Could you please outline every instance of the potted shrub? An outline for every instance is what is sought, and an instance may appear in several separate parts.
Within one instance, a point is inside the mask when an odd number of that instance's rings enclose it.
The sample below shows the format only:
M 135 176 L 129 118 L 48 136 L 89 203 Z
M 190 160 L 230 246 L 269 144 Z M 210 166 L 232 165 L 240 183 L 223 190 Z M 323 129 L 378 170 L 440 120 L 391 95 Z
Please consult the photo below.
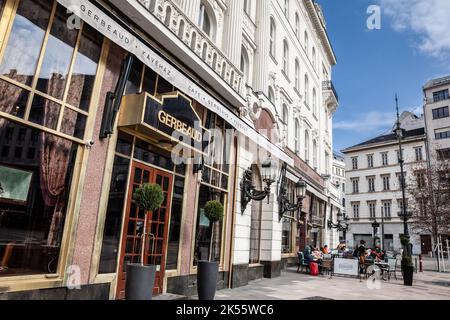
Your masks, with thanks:
M 224 206 L 218 201 L 214 200 L 206 203 L 203 209 L 206 217 L 209 219 L 211 227 L 211 239 L 209 253 L 209 261 L 198 261 L 197 280 L 197 288 L 199 300 L 214 300 L 216 290 L 218 274 L 219 264 L 218 262 L 212 261 L 212 255 L 215 229 L 216 223 L 223 219 L 224 211 Z
M 157 210 L 162 204 L 164 200 L 164 194 L 160 186 L 155 184 L 145 184 L 138 188 L 133 195 L 133 200 L 136 205 L 145 212 L 145 216 L 141 244 L 141 255 L 139 264 L 128 264 L 126 267 L 126 277 L 125 296 L 126 300 L 152 300 L 153 290 L 157 268 L 155 265 L 144 265 L 145 249 L 148 238 L 152 238 L 154 242 L 154 235 L 147 232 L 147 223 L 148 213 Z M 153 251 L 153 244 L 151 248 Z
M 400 239 L 402 246 L 404 247 L 402 260 L 401 264 L 403 276 L 404 284 L 406 286 L 412 286 L 413 284 L 413 280 L 414 268 L 413 264 L 412 259 L 408 254 L 409 239 L 405 236 L 401 236 Z

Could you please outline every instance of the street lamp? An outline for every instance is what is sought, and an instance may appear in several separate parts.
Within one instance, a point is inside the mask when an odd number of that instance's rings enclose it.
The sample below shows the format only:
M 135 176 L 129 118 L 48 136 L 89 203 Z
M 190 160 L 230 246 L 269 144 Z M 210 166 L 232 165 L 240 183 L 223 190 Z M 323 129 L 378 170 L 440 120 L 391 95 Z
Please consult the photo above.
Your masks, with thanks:
M 262 167 L 262 175 L 263 181 L 266 185 L 263 190 L 256 190 L 256 188 L 253 184 L 253 173 L 251 168 L 245 170 L 241 184 L 241 211 L 243 215 L 247 205 L 251 200 L 258 201 L 262 201 L 267 197 L 269 202 L 269 198 L 271 191 L 271 185 L 275 182 L 276 176 L 276 171 L 277 163 L 269 155 L 268 159 L 263 162 Z
M 378 228 L 380 227 L 380 223 L 378 223 L 376 219 L 375 219 L 373 223 L 372 222 L 373 234 L 373 248 L 375 248 L 376 244 L 376 240 L 378 232 Z
M 327 222 L 328 229 L 336 229 L 339 231 L 343 231 L 348 229 L 348 223 L 347 225 L 348 219 L 349 218 L 344 217 L 340 210 L 337 214 L 337 223 L 333 223 L 332 219 L 329 219 Z
M 301 218 L 301 213 L 302 205 L 303 201 L 306 196 L 307 188 L 307 184 L 305 180 L 301 178 L 297 182 L 294 187 L 294 195 L 296 199 L 296 203 L 291 203 L 288 196 L 287 183 L 286 172 L 287 174 L 287 165 L 285 162 L 282 167 L 279 182 L 278 196 L 279 212 L 279 216 L 280 222 L 286 212 L 297 212 L 297 221 L 299 222 Z
M 402 141 L 405 135 L 405 130 L 401 127 L 399 111 L 398 100 L 397 94 L 395 98 L 396 102 L 397 120 L 396 127 L 394 131 L 396 135 L 398 140 L 399 150 L 399 158 L 398 160 L 400 165 L 401 173 L 400 182 L 401 180 L 402 199 L 403 203 L 402 210 L 403 211 L 401 215 L 403 217 L 404 237 L 408 240 L 408 244 L 406 250 L 406 255 L 411 257 L 412 253 L 410 249 L 409 238 L 408 221 L 410 217 L 408 215 L 406 205 L 406 192 L 405 187 L 404 166 L 404 162 L 402 146 Z

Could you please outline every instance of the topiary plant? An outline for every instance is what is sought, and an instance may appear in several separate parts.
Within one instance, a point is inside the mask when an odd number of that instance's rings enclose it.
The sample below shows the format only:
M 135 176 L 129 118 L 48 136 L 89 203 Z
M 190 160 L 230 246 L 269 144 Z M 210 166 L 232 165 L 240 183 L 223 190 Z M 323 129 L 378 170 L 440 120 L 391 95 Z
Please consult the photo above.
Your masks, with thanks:
M 408 256 L 403 256 L 402 259 L 401 265 L 404 266 L 413 266 L 412 258 Z
M 139 208 L 147 212 L 149 211 L 153 211 L 159 208 L 162 204 L 164 200 L 164 194 L 162 189 L 159 185 L 153 184 L 144 184 L 136 190 L 133 195 L 133 200 Z
M 222 204 L 218 201 L 217 200 L 213 200 L 207 202 L 204 207 L 205 216 L 213 223 L 217 221 L 221 221 L 223 219 L 224 213 L 224 208 Z
M 208 218 L 212 225 L 211 226 L 211 237 L 209 255 L 209 261 L 213 260 L 212 259 L 212 254 L 214 235 L 214 231 L 216 222 L 221 221 L 222 221 L 224 214 L 224 209 L 223 204 L 216 200 L 212 200 L 207 202 L 203 208 L 205 216 Z
M 159 185 L 155 184 L 144 184 L 136 190 L 133 194 L 133 200 L 136 205 L 141 209 L 145 211 L 146 218 L 148 212 L 157 210 L 161 206 L 164 201 L 164 193 L 162 189 Z M 145 248 L 147 233 L 147 219 L 145 219 L 144 227 L 141 244 L 141 265 L 143 265 L 145 252 L 144 253 Z

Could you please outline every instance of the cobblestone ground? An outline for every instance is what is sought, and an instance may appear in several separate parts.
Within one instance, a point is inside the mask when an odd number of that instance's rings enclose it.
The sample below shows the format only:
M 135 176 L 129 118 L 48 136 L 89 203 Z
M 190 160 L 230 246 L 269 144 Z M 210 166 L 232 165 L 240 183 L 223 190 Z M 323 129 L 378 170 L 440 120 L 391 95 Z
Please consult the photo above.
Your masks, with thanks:
M 450 300 L 450 273 L 440 273 L 429 271 L 414 274 L 414 283 L 412 287 L 405 287 L 399 271 L 397 281 L 392 276 L 390 281 L 381 280 L 377 282 L 363 280 L 361 283 L 359 279 L 335 276 L 331 279 L 327 276 L 314 277 L 307 274 L 296 273 L 296 267 L 283 272 L 281 277 L 273 279 L 264 279 L 253 281 L 247 286 L 230 290 L 222 290 L 217 292 L 216 299 L 221 300 L 321 300 L 325 299 L 344 300 Z

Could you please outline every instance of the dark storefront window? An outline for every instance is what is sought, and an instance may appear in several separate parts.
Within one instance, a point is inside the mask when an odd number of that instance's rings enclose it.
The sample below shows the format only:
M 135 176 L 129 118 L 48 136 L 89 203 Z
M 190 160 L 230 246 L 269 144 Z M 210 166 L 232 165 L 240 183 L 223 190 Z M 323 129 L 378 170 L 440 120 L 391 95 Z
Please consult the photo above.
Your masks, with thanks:
M 71 182 L 77 151 L 77 145 L 67 140 L 30 128 L 0 118 L 0 271 L 0 277 L 22 275 L 55 273 L 57 269 Z
M 294 216 L 295 212 L 288 212 L 284 214 L 284 216 L 282 224 L 282 253 L 291 253 L 294 251 L 293 247 L 293 243 L 294 229 L 293 231 Z M 290 203 L 295 203 L 294 189 L 295 189 L 294 183 L 289 179 L 286 186 L 287 193 L 287 197 Z
M 180 238 L 181 224 L 183 204 L 184 188 L 185 179 L 177 176 L 174 181 L 174 185 L 172 199 L 172 206 L 171 213 L 169 234 L 168 239 L 168 246 L 166 266 L 167 270 L 173 270 L 177 269 Z
M 198 261 L 207 260 L 211 259 L 211 261 L 220 261 L 222 237 L 223 221 L 212 224 L 205 215 L 203 208 L 208 201 L 213 200 L 217 200 L 221 202 L 225 208 L 226 193 L 222 192 L 217 189 L 202 185 L 199 192 L 197 221 L 196 230 L 196 238 L 194 258 L 194 265 L 197 265 Z M 212 235 L 214 232 L 214 238 L 212 241 Z

